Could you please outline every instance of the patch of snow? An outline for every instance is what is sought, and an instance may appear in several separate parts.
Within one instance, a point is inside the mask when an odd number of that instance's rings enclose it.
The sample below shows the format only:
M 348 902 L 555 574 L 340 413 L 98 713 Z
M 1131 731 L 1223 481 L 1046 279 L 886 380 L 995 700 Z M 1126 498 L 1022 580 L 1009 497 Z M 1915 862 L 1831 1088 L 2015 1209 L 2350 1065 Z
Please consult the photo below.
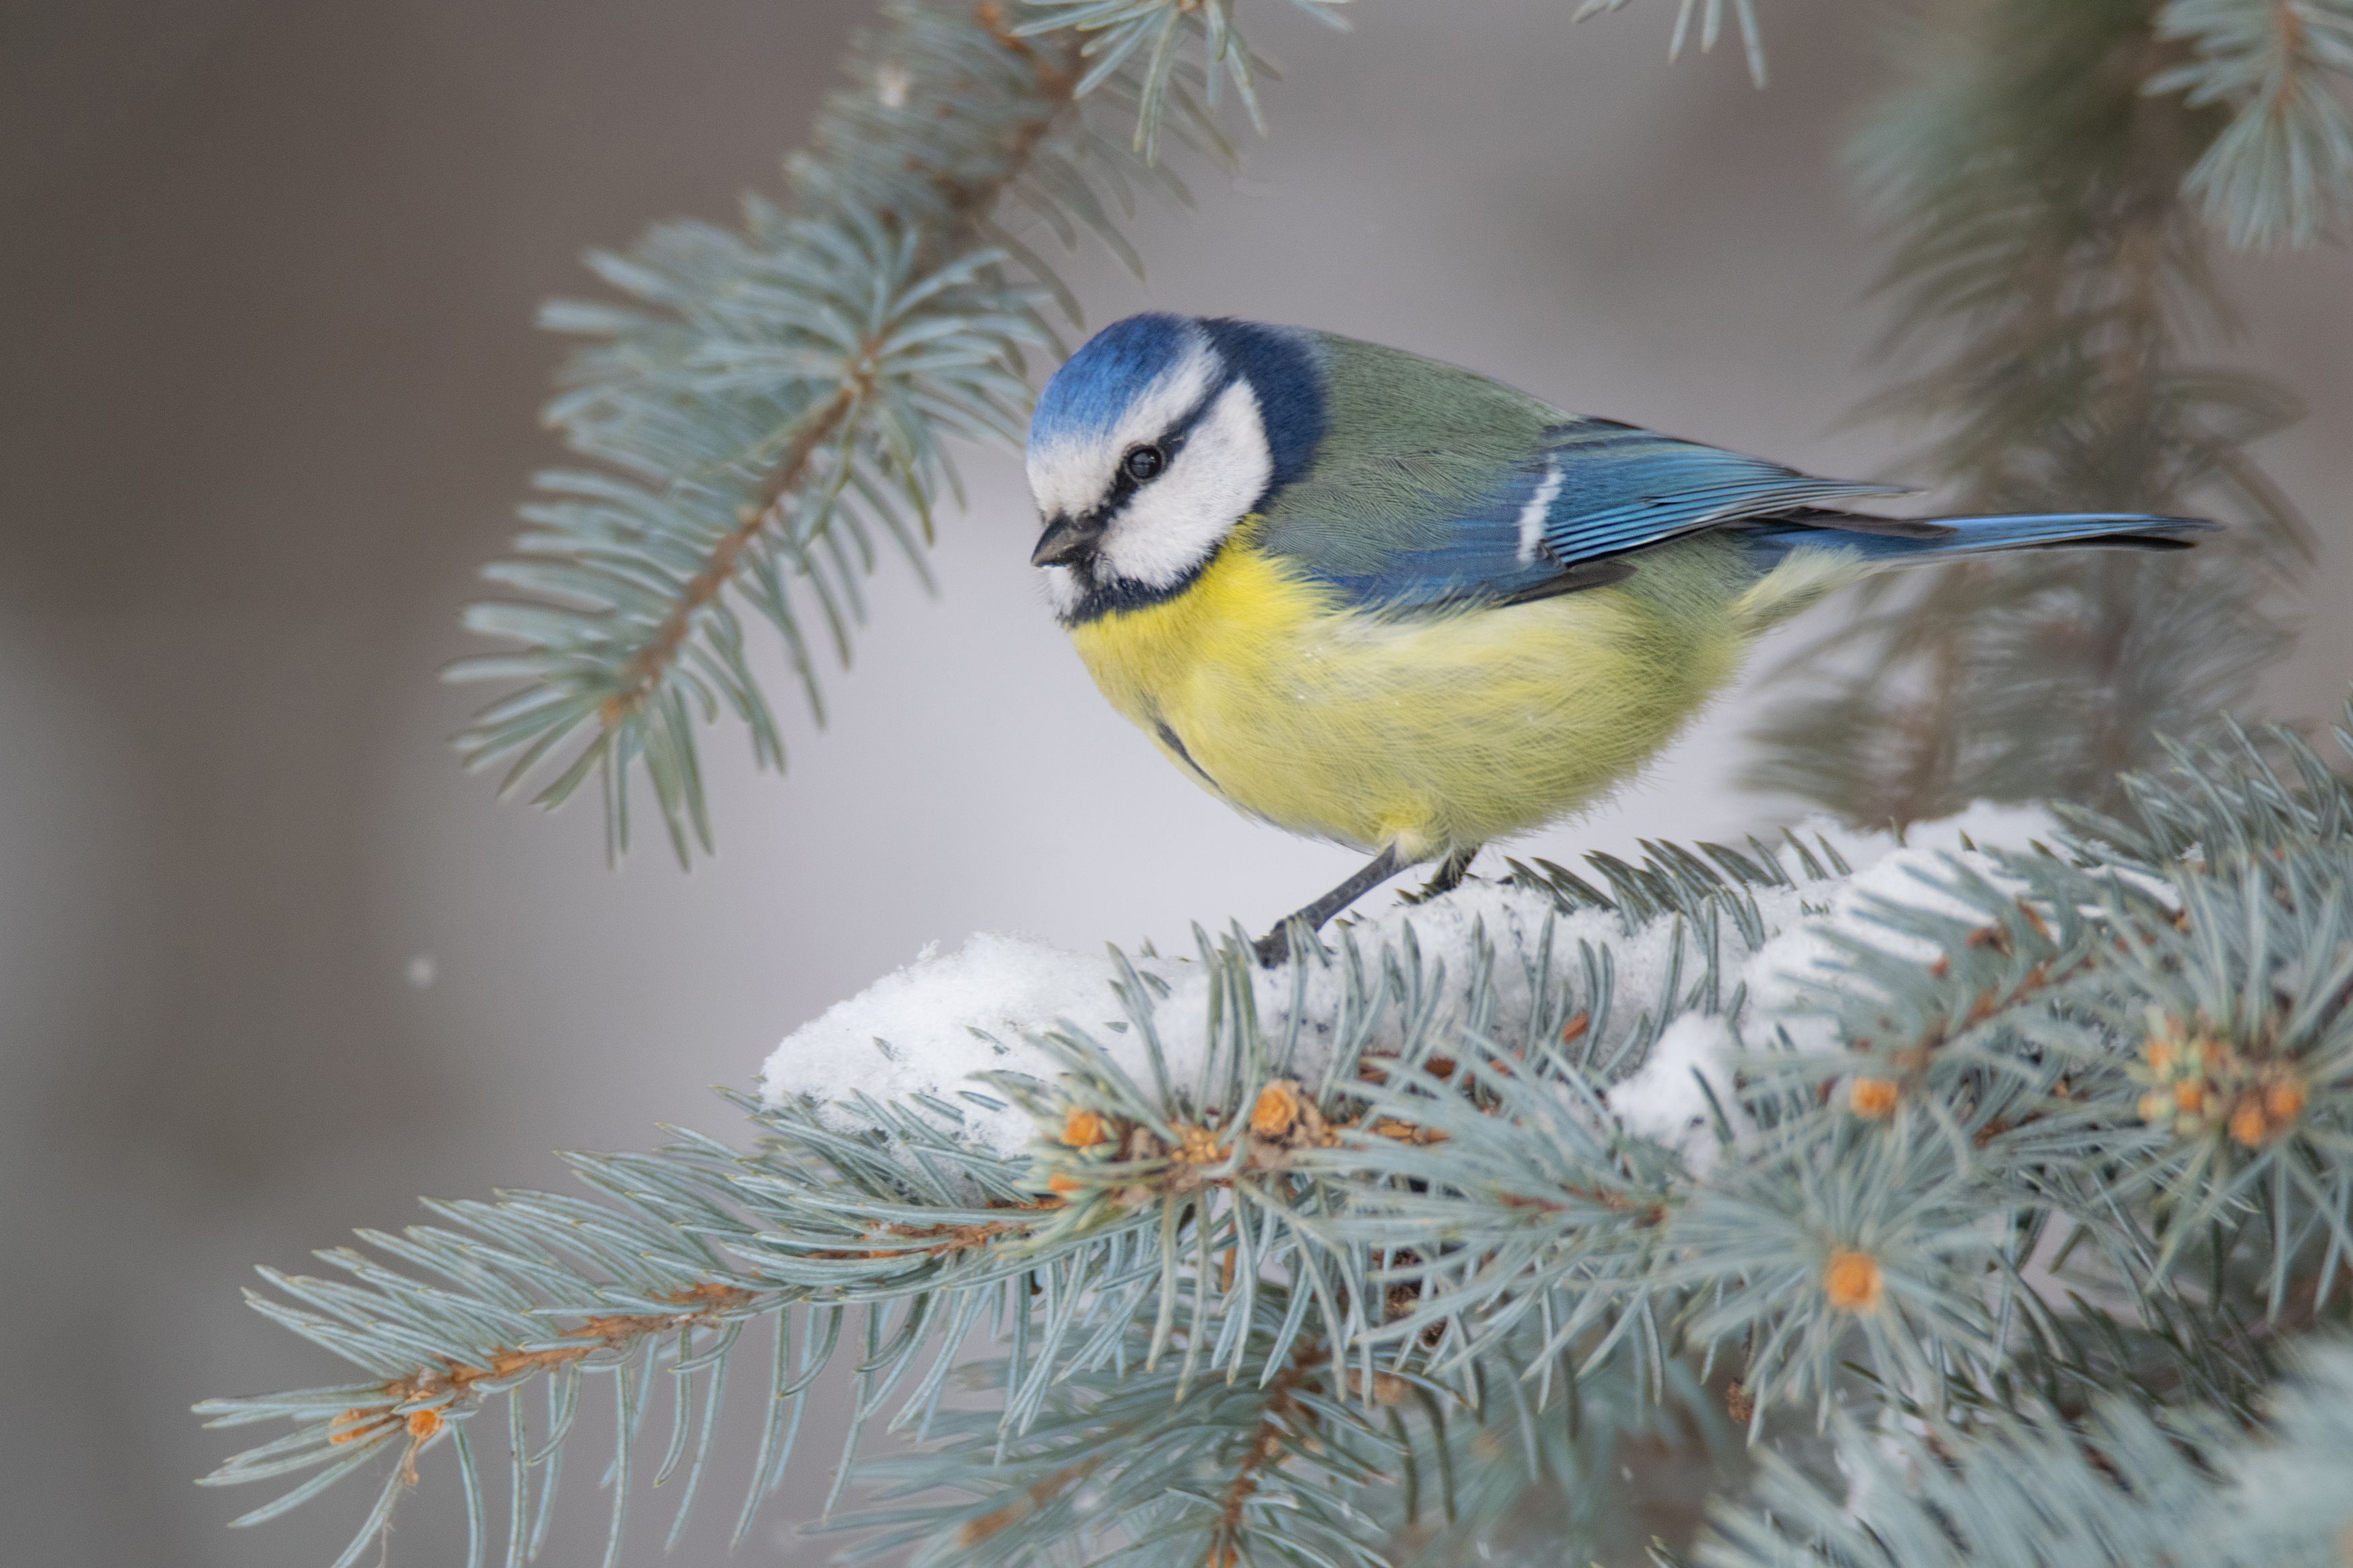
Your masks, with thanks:
M 1012 1106 L 993 1109 L 970 1098 L 987 1091 L 968 1080 L 981 1071 L 1014 1071 L 1050 1081 L 1059 1066 L 1032 1038 L 1068 1021 L 1085 1030 L 1133 1079 L 1149 1082 L 1145 1049 L 1113 988 L 1118 971 L 1108 953 L 1092 957 L 1019 937 L 982 932 L 949 954 L 925 953 L 787 1036 L 764 1066 L 760 1088 L 767 1104 L 804 1096 L 824 1105 L 860 1091 L 886 1101 L 924 1093 L 961 1106 L 968 1132 L 1000 1152 L 1018 1152 L 1035 1133 L 1029 1116 Z M 1348 929 L 1365 955 L 1367 978 L 1377 986 L 1383 949 L 1403 952 L 1409 925 L 1429 974 L 1442 967 L 1449 993 L 1460 993 L 1472 961 L 1474 930 L 1482 930 L 1494 952 L 1494 988 L 1504 1017 L 1525 1013 L 1530 1002 L 1530 975 L 1553 906 L 1544 893 L 1481 881 L 1419 906 L 1401 906 L 1356 921 Z M 1180 1083 L 1196 1078 L 1207 1042 L 1210 990 L 1204 966 L 1196 959 L 1128 955 L 1136 971 L 1166 985 L 1151 1010 L 1170 1074 Z M 1345 981 L 1336 952 L 1332 963 L 1308 963 L 1295 1074 L 1312 1077 L 1327 1065 Z M 1577 937 L 1618 944 L 1620 984 L 1641 984 L 1643 964 L 1628 963 L 1643 942 L 1620 938 L 1614 917 L 1597 914 L 1557 922 L 1553 973 L 1577 962 Z M 1294 995 L 1293 969 L 1254 973 L 1257 1014 L 1270 1037 L 1284 1032 Z M 1399 1022 L 1390 1007 L 1368 1048 L 1398 1043 Z
M 1811 918 L 1791 921 L 1754 953 L 1742 973 L 1748 992 L 1742 1025 L 1784 1030 L 1799 1049 L 1825 1050 L 1836 1045 L 1832 1022 L 1818 1014 L 1823 1001 L 1818 984 L 1836 969 L 1844 939 L 1926 963 L 1938 951 L 1930 943 L 1889 927 L 1883 915 L 1888 904 L 1975 921 L 1982 913 L 1947 889 L 1957 866 L 2001 886 L 2019 886 L 1998 868 L 1986 849 L 2026 850 L 2034 842 L 2053 842 L 2059 826 L 2046 810 L 1978 804 L 1952 818 L 1912 826 L 1901 847 L 1888 835 L 1856 837 L 1839 846 L 1855 873 L 1836 884 L 1819 884 L 1808 890 L 1817 910 Z
M 791 1033 L 766 1060 L 760 1089 L 770 1105 L 803 1097 L 825 1107 L 860 1092 L 882 1101 L 925 1094 L 962 1107 L 969 1134 L 1000 1153 L 1018 1153 L 1036 1134 L 1029 1116 L 970 1081 L 976 1073 L 1008 1070 L 1051 1080 L 1058 1066 L 1033 1038 L 1067 1022 L 1084 1030 L 1138 1081 L 1149 1081 L 1144 1046 L 1112 986 L 1117 973 L 1110 955 L 1085 955 L 1019 937 L 983 932 L 947 954 L 934 948 Z M 1694 938 L 1668 920 L 1626 934 L 1615 914 L 1597 911 L 1557 917 L 1546 894 L 1475 879 L 1438 900 L 1369 910 L 1345 924 L 1377 984 L 1386 949 L 1403 957 L 1409 930 L 1427 976 L 1443 965 L 1445 995 L 1458 1000 L 1475 963 L 1474 931 L 1491 946 L 1497 1016 L 1507 1024 L 1527 1016 L 1538 951 L 1549 928 L 1555 983 L 1581 973 L 1580 942 L 1609 951 L 1619 1018 L 1680 1009 L 1662 994 L 1683 942 L 1681 984 L 1687 992 L 1699 976 Z M 1755 893 L 1769 940 L 1746 954 L 1729 921 L 1724 923 L 1726 1001 L 1736 976 L 1749 987 L 1743 1026 L 1804 1004 L 1803 979 L 1833 952 L 1824 930 L 1849 931 L 1885 947 L 1897 939 L 1867 915 L 1871 897 L 1934 907 L 1941 895 L 1920 878 L 1944 875 L 1947 852 L 1991 871 L 1963 842 L 2015 848 L 2054 834 L 2052 818 L 2040 811 L 1978 805 L 1946 822 L 1913 827 L 1902 847 L 1888 834 L 1856 834 L 1820 819 L 1799 826 L 1804 842 L 1827 837 L 1856 874 Z M 1722 1055 L 1736 1042 L 1725 1019 L 1686 1013 L 1670 1022 L 1641 1068 L 1609 1091 L 1612 1109 L 1634 1129 L 1703 1154 L 1715 1142 L 1694 1068 L 1708 1075 L 1729 1110 Z M 1187 1083 L 1199 1073 L 1211 990 L 1198 959 L 1130 955 L 1135 970 L 1167 987 L 1152 1010 L 1172 1077 Z M 1307 963 L 1296 1074 L 1312 1081 L 1328 1063 L 1345 982 L 1339 960 Z M 1258 1017 L 1270 1038 L 1282 1037 L 1293 999 L 1294 973 L 1289 965 L 1253 978 Z M 1396 1045 L 1402 1028 L 1392 1005 L 1368 1048 Z
M 1053 1028 L 1065 1017 L 1103 1038 L 1124 1012 L 1109 984 L 1113 973 L 1108 958 L 1083 955 L 1015 936 L 981 932 L 944 956 L 931 944 L 911 963 L 796 1030 L 775 1049 L 762 1071 L 762 1097 L 772 1105 L 800 1095 L 829 1103 L 860 1092 L 884 1102 L 927 1093 L 964 1108 L 971 1132 L 991 1146 L 1013 1152 L 1034 1133 L 1029 1116 L 1014 1106 L 991 1109 L 964 1097 L 973 1073 L 1007 1069 L 1050 1078 L 1053 1059 L 1029 1037 Z
M 1608 1089 L 1608 1104 L 1627 1130 L 1674 1148 L 1695 1171 L 1711 1163 L 1717 1147 L 1708 1092 L 1728 1115 L 1738 1113 L 1729 1056 L 1737 1047 L 1725 1016 L 1696 1011 L 1683 1014 L 1667 1024 L 1639 1069 Z

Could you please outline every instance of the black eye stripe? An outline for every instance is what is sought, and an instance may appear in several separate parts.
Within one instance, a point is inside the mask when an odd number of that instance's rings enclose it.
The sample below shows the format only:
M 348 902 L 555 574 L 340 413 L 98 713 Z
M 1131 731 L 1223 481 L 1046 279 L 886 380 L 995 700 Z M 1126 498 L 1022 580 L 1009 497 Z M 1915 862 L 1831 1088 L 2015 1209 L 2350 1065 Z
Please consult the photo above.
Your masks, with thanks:
M 1113 466 L 1110 489 L 1091 516 L 1106 520 L 1124 507 L 1144 483 L 1162 473 L 1184 446 L 1195 420 L 1190 420 L 1156 440 L 1130 448 Z M 1131 469 L 1131 460 L 1146 452 L 1155 454 L 1158 461 L 1147 475 L 1140 476 Z
M 1124 506 L 1142 484 L 1164 472 L 1237 377 L 1229 373 L 1205 394 L 1196 405 L 1155 440 L 1129 448 L 1113 467 L 1110 489 L 1089 515 L 1090 519 L 1106 521 Z M 1146 450 L 1158 454 L 1158 464 L 1149 475 L 1138 476 L 1130 470 L 1129 460 Z

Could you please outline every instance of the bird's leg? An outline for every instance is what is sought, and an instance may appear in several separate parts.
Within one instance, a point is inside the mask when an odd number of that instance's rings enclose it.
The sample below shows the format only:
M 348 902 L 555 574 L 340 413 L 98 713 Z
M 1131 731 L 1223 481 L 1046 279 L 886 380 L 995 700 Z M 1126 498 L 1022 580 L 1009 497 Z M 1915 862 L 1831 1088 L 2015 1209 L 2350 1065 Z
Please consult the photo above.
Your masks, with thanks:
M 1393 846 L 1386 847 L 1363 868 L 1320 898 L 1288 917 L 1253 945 L 1261 966 L 1271 969 L 1290 955 L 1290 930 L 1297 922 L 1311 933 L 1350 904 L 1403 869 L 1405 865 Z
M 1422 902 L 1452 891 L 1464 881 L 1470 866 L 1482 846 L 1473 845 L 1452 852 L 1441 861 L 1437 870 L 1411 901 Z

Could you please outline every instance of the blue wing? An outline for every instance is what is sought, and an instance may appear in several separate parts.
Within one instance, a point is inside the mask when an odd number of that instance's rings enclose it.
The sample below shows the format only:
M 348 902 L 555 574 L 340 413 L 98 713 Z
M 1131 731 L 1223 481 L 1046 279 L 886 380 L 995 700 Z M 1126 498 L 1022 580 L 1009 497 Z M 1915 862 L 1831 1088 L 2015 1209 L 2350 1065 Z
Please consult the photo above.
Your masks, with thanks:
M 1861 496 L 1903 494 L 1905 487 L 1812 477 L 1761 459 L 1602 419 L 1583 419 L 1546 431 L 1557 439 L 1546 457 L 1546 484 L 1558 483 L 1545 510 L 1543 542 L 1563 567 L 1641 549 L 1680 535 L 1745 519 L 1789 513 Z
M 1771 462 L 1601 419 L 1581 418 L 1546 425 L 1509 450 L 1483 442 L 1484 451 L 1351 453 L 1348 474 L 1315 473 L 1284 493 L 1271 512 L 1265 542 L 1359 603 L 1408 611 L 1459 603 L 1530 598 L 1617 580 L 1631 569 L 1615 559 L 1684 534 L 1748 519 L 1780 517 L 1858 496 L 1900 493 L 1900 487 L 1815 478 Z

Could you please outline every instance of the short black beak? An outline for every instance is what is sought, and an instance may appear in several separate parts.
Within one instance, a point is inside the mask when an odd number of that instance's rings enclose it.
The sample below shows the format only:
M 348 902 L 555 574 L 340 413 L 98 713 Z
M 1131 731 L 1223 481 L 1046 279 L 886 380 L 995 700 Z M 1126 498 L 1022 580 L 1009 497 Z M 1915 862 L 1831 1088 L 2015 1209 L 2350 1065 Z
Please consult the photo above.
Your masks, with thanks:
M 1092 520 L 1058 517 L 1050 522 L 1029 558 L 1032 565 L 1039 567 L 1069 563 L 1092 552 L 1103 532 L 1102 524 Z

